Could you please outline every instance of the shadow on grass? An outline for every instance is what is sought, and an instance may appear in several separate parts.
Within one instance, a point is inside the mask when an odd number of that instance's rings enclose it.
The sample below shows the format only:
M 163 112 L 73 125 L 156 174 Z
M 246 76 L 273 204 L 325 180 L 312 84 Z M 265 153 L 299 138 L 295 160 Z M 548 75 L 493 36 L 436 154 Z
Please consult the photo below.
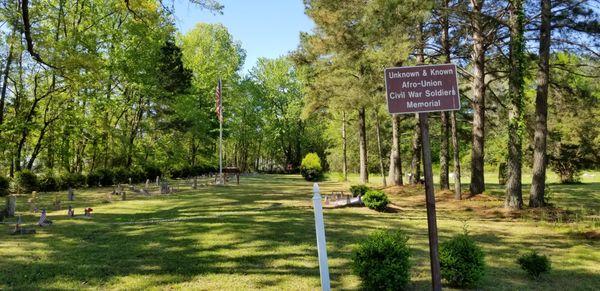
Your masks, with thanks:
M 125 201 L 113 206 L 126 209 L 133 213 L 97 213 L 91 221 L 57 217 L 55 226 L 41 230 L 35 237 L 0 237 L 15 245 L 27 245 L 22 253 L 3 252 L 0 264 L 0 286 L 5 285 L 9 289 L 41 289 L 121 288 L 144 289 L 156 287 L 167 287 L 196 280 L 200 276 L 212 274 L 220 275 L 259 276 L 249 288 L 280 288 L 285 276 L 307 281 L 302 285 L 314 290 L 320 288 L 313 215 L 310 205 L 310 184 L 294 176 L 243 177 L 241 186 L 206 187 L 194 192 L 184 192 L 169 196 L 152 197 L 148 200 L 164 199 L 163 204 L 142 209 L 138 213 Z M 415 210 L 381 214 L 363 209 L 331 209 L 325 212 L 326 228 L 332 287 L 336 289 L 348 288 L 347 282 L 351 277 L 351 253 L 354 246 L 377 229 L 401 229 L 408 233 L 414 268 L 411 289 L 429 289 L 429 259 L 426 225 Z M 483 230 L 471 234 L 485 250 L 490 267 L 481 285 L 488 289 L 525 289 L 530 286 L 525 275 L 516 267 L 500 267 L 496 260 L 513 261 L 517 251 L 527 248 L 568 249 L 574 245 L 559 235 L 546 235 L 544 240 L 531 239 L 520 241 L 509 240 L 513 234 L 508 230 Z M 599 276 L 584 269 L 567 270 L 558 267 L 552 274 L 551 284 L 539 285 L 548 287 L 567 282 L 572 278 L 594 283 Z M 226 215 L 170 223 L 122 225 L 110 223 L 153 219 L 200 216 L 224 212 L 233 212 Z M 459 226 L 452 225 L 440 228 L 440 242 L 461 231 Z M 125 277 L 142 278 L 131 286 L 121 282 Z

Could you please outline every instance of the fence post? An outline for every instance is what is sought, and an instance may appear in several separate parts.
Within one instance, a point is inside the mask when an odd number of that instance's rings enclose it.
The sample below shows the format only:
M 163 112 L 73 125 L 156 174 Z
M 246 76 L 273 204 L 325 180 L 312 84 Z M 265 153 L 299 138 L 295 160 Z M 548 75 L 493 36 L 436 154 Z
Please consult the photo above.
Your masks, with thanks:
M 318 250 L 319 266 L 321 282 L 322 290 L 325 291 L 330 291 L 330 283 L 326 245 L 324 225 L 323 214 L 323 210 L 321 202 L 321 197 L 318 184 L 314 182 L 313 189 L 313 201 L 315 221 L 317 244 Z

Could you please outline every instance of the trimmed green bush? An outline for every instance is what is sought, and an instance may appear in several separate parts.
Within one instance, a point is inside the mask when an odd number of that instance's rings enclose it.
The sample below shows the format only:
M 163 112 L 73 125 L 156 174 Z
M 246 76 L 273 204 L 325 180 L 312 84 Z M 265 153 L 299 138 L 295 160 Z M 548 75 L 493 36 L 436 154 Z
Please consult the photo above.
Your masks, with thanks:
M 106 187 L 106 186 L 110 186 L 114 184 L 114 172 L 109 169 L 100 169 L 95 172 L 99 177 L 99 181 L 100 185 Z
M 150 179 L 151 181 L 155 180 L 157 176 L 161 176 L 162 174 L 162 172 L 160 168 L 156 166 L 152 165 L 145 165 L 143 168 L 145 173 L 145 177 L 146 179 Z
M 350 191 L 354 197 L 361 196 L 365 196 L 363 195 L 367 194 L 365 193 L 371 189 L 365 185 L 360 184 L 358 185 L 353 185 L 350 187 Z
M 101 175 L 97 172 L 89 172 L 86 179 L 86 183 L 88 187 L 98 187 L 100 183 L 101 177 Z
M 38 190 L 39 184 L 38 177 L 32 172 L 28 170 L 23 170 L 16 173 L 15 172 L 15 176 L 14 183 L 17 189 L 17 192 L 22 193 L 30 193 Z
M 441 274 L 442 278 L 446 280 L 451 287 L 471 287 L 476 285 L 479 280 L 484 276 L 485 267 L 484 254 L 482 250 L 471 237 L 466 234 L 460 234 L 440 244 L 439 253 L 440 258 Z
M 0 197 L 3 197 L 8 195 L 9 193 L 10 184 L 10 180 L 7 178 L 3 176 L 0 176 Z
M 321 179 L 323 175 L 323 172 L 320 157 L 315 153 L 308 153 L 303 159 L 300 167 L 300 171 L 303 177 L 308 181 L 317 181 Z
M 122 167 L 118 167 L 113 170 L 114 176 L 114 182 L 117 183 L 127 183 L 129 178 L 130 178 L 130 174 L 128 170 Z
M 85 186 L 87 182 L 86 176 L 82 174 L 78 173 L 64 173 L 61 177 L 61 189 L 68 189 L 69 187 L 74 188 L 80 188 Z
M 524 270 L 531 276 L 535 278 L 539 278 L 541 274 L 549 272 L 551 268 L 551 263 L 547 256 L 543 255 L 539 255 L 536 251 L 534 251 L 527 254 L 520 256 L 517 260 L 517 262 L 521 267 Z
M 376 190 L 370 190 L 366 192 L 366 193 L 362 198 L 362 200 L 367 207 L 381 212 L 385 210 L 390 201 L 389 200 L 387 196 L 384 192 Z
M 406 234 L 400 231 L 377 231 L 369 236 L 366 240 L 360 243 L 354 250 L 352 256 L 352 267 L 355 274 L 361 278 L 362 286 L 365 290 L 399 290 L 406 286 L 410 280 L 410 252 L 407 245 L 408 237 Z
M 52 174 L 45 174 L 39 181 L 39 190 L 45 192 L 49 192 L 58 191 L 60 186 L 60 182 L 58 178 L 57 178 Z

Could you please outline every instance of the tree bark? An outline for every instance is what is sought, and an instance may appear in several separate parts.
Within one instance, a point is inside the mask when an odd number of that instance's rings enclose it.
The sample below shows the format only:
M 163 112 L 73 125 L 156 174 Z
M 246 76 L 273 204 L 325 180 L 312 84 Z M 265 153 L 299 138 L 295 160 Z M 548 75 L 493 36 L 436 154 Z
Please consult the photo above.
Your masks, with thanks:
M 6 95 L 8 84 L 8 80 L 10 72 L 10 70 L 12 62 L 13 46 L 11 41 L 8 53 L 5 66 L 2 75 L 3 80 L 2 82 L 2 86 L 0 90 L 0 125 L 4 124 L 3 123 L 4 117 L 4 111 L 5 105 Z
M 386 177 L 385 174 L 382 148 L 381 141 L 381 135 L 380 122 L 378 117 L 377 110 L 375 112 L 376 128 L 376 132 L 378 148 L 380 170 L 382 177 L 383 187 L 387 187 Z
M 460 161 L 460 151 L 458 141 L 457 129 L 455 111 L 451 111 L 449 115 L 450 121 L 451 138 L 453 150 L 454 176 L 454 183 L 455 199 L 459 200 L 462 198 Z M 449 13 L 450 9 L 450 0 L 445 0 L 444 5 L 445 11 L 443 12 L 441 20 L 443 28 L 442 39 L 441 41 L 446 63 L 452 63 L 451 52 L 451 46 L 449 33 L 450 21 Z
M 457 128 L 455 112 L 453 110 L 450 114 L 452 133 L 453 156 L 454 162 L 454 179 L 455 199 L 460 200 L 462 199 L 461 178 L 460 154 L 460 150 L 458 142 L 457 132 Z
M 421 133 L 418 114 L 415 114 L 415 126 L 413 135 L 412 146 L 411 174 L 410 179 L 410 184 L 415 184 L 419 183 L 421 174 L 420 167 L 421 169 Z
M 449 135 L 448 112 L 441 112 L 441 120 L 440 153 L 440 189 L 445 190 L 449 189 Z
M 345 110 L 342 114 L 342 145 L 343 165 L 343 171 L 344 181 L 348 181 L 348 174 L 347 153 L 347 142 L 346 121 L 346 114 Z
M 514 209 L 518 209 L 522 208 L 522 185 L 521 176 L 522 150 L 523 112 L 524 64 L 524 40 L 523 31 L 524 21 L 522 0 L 511 0 L 509 7 L 510 50 L 509 94 L 510 103 L 508 117 L 508 176 L 506 188 L 506 192 L 505 207 Z
M 388 176 L 389 180 L 392 185 L 398 186 L 403 185 L 402 168 L 400 152 L 399 147 L 399 143 L 400 133 L 399 135 L 400 116 L 397 114 L 392 114 L 392 146 L 390 156 L 390 160 Z
M 473 110 L 472 141 L 471 162 L 471 172 L 470 195 L 476 195 L 481 193 L 485 190 L 484 171 L 484 138 L 485 132 L 484 128 L 485 118 L 485 54 L 484 35 L 483 31 L 484 27 L 481 14 L 484 0 L 471 0 L 473 11 L 472 27 L 473 29 L 473 50 L 472 54 L 473 68 L 473 100 L 472 104 Z
M 540 0 L 541 12 L 541 20 L 539 46 L 539 60 L 538 64 L 539 68 L 537 79 L 536 106 L 536 120 L 534 138 L 533 173 L 529 204 L 530 207 L 540 207 L 544 206 L 545 185 L 546 178 L 547 158 L 546 152 L 547 146 L 547 115 L 548 107 L 547 103 L 549 82 L 550 76 L 549 63 L 551 39 L 551 0 Z
M 359 126 L 359 144 L 360 166 L 360 183 L 364 184 L 368 183 L 368 162 L 367 149 L 366 128 L 365 107 L 360 107 L 358 112 Z

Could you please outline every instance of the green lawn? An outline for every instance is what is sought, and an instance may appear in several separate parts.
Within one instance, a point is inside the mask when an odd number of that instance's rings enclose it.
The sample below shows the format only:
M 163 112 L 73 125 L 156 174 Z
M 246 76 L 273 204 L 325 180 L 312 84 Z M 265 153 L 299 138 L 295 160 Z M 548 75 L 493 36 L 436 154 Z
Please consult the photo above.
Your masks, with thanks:
M 21 236 L 8 236 L 9 226 L 0 224 L 0 290 L 11 289 L 39 290 L 50 289 L 125 289 L 237 290 L 256 289 L 287 290 L 314 290 L 320 287 L 311 198 L 312 184 L 304 181 L 298 176 L 269 175 L 242 177 L 241 184 L 222 187 L 207 186 L 195 191 L 187 190 L 171 195 L 142 196 L 128 195 L 128 201 L 105 201 L 110 189 L 95 189 L 76 192 L 76 214 L 82 214 L 82 206 L 94 207 L 93 219 L 67 218 L 65 210 L 48 213 L 55 225 L 38 229 L 37 235 Z M 511 217 L 502 212 L 501 188 L 491 185 L 484 198 L 456 202 L 443 198 L 451 193 L 439 193 L 438 222 L 441 241 L 466 228 L 486 252 L 487 272 L 479 289 L 516 290 L 560 288 L 564 290 L 594 290 L 600 285 L 600 244 L 598 240 L 585 239 L 577 233 L 599 231 L 600 183 L 596 182 L 577 185 L 550 185 L 556 205 L 572 208 L 578 219 L 573 222 L 535 219 L 528 215 Z M 363 208 L 325 209 L 326 230 L 332 286 L 336 289 L 358 289 L 360 280 L 351 273 L 350 258 L 352 247 L 376 229 L 404 229 L 410 236 L 409 242 L 412 252 L 412 289 L 429 290 L 429 271 L 427 235 L 422 189 L 416 187 L 390 188 L 394 212 L 379 213 Z M 551 274 L 538 281 L 531 280 L 514 262 L 518 254 L 532 249 L 548 254 L 553 262 Z M 28 212 L 27 196 L 19 197 L 19 209 L 25 221 L 31 225 L 37 217 Z M 323 192 L 347 189 L 348 184 L 335 181 L 321 182 Z M 45 194 L 40 205 L 50 207 L 53 195 Z M 175 218 L 180 221 L 160 222 L 155 220 Z

